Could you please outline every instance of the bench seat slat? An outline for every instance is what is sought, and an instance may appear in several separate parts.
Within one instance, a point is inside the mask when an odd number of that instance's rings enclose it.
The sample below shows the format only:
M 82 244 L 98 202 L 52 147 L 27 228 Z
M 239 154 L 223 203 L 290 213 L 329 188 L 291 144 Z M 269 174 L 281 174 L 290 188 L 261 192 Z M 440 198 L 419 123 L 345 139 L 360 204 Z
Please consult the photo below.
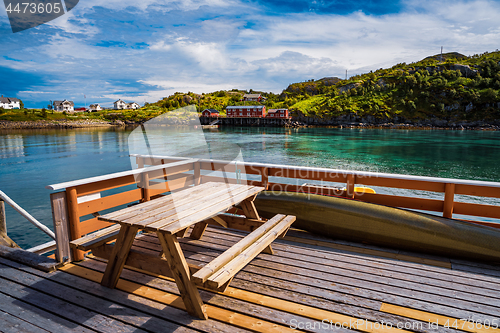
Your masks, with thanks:
M 211 289 L 217 289 L 229 280 L 233 278 L 235 274 L 250 262 L 278 237 L 280 235 L 286 231 L 295 220 L 295 216 L 287 216 L 268 232 L 249 247 L 214 274 L 208 278 L 207 283 Z
M 197 283 L 202 284 L 212 275 L 246 249 L 283 219 L 285 218 L 285 215 L 278 214 L 268 221 L 246 236 L 241 240 L 209 263 L 192 276 L 192 279 Z
M 278 214 L 238 242 L 218 257 L 194 274 L 193 273 L 192 279 L 196 284 L 208 286 L 209 288 L 218 289 L 228 281 L 242 268 L 267 247 L 280 235 L 288 229 L 295 220 L 295 216 L 287 216 Z
M 87 251 L 94 247 L 102 245 L 116 238 L 120 230 L 121 225 L 116 224 L 80 238 L 70 242 L 71 247 L 76 248 L 83 251 Z

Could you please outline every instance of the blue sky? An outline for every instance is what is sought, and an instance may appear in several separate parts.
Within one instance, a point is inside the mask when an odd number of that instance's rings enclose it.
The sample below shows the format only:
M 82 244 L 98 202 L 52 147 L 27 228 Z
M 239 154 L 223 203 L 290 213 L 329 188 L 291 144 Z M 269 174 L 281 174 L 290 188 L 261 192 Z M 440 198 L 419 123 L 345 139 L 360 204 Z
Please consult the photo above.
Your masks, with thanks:
M 177 91 L 198 93 L 235 88 L 279 92 L 291 83 L 330 76 L 344 77 L 346 69 L 352 75 L 390 66 L 400 62 L 412 62 L 437 53 L 443 45 L 445 52 L 456 51 L 467 55 L 500 49 L 500 3 L 496 1 L 422 1 L 278 0 L 274 1 L 254 0 L 80 0 L 77 6 L 67 14 L 41 26 L 13 34 L 4 8 L 0 8 L 0 93 L 5 96 L 21 98 L 27 107 L 43 107 L 51 100 L 70 99 L 83 106 L 85 94 L 87 105 L 96 102 L 109 107 L 118 98 L 141 103 L 156 101 Z

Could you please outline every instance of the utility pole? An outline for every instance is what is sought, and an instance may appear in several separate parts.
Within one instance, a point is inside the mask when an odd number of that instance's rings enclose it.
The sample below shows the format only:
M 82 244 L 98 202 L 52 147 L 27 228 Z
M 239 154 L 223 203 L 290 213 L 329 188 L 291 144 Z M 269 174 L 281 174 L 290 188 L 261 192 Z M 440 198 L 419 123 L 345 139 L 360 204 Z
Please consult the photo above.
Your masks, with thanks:
M 347 72 L 348 72 L 346 68 L 346 71 L 345 80 L 347 80 Z
M 443 62 L 443 46 L 441 46 L 441 52 L 440 61 Z

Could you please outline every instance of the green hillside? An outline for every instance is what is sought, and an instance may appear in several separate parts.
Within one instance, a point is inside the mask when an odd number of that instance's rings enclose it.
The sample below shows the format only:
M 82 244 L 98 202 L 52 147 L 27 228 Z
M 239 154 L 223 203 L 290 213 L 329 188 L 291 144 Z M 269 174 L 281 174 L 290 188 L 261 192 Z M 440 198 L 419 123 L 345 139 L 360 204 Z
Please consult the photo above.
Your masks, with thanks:
M 396 117 L 412 120 L 441 119 L 456 121 L 492 120 L 500 118 L 500 52 L 485 53 L 468 57 L 455 52 L 432 56 L 411 64 L 401 63 L 389 68 L 352 77 L 347 80 L 332 77 L 291 84 L 281 94 L 261 93 L 268 99 L 263 103 L 269 108 L 288 107 L 293 115 L 303 119 L 312 118 L 320 120 L 337 119 L 349 119 L 355 121 L 363 121 L 392 120 Z M 146 107 L 168 110 L 195 103 L 200 109 L 213 108 L 224 112 L 225 106 L 243 104 L 240 100 L 245 91 L 235 89 L 231 91 L 220 91 L 203 95 L 177 93 Z M 259 91 L 249 91 L 255 93 Z
M 467 57 L 456 54 L 446 54 L 442 63 L 439 56 L 430 57 L 418 62 L 410 64 L 402 63 L 389 68 L 353 77 L 346 81 L 341 81 L 335 85 L 327 87 L 320 93 L 310 97 L 307 92 L 291 93 L 285 90 L 286 97 L 283 103 L 297 114 L 317 118 L 329 118 L 350 115 L 354 118 L 377 119 L 387 118 L 392 119 L 397 116 L 415 120 L 434 118 L 452 120 L 485 120 L 500 119 L 500 52 Z

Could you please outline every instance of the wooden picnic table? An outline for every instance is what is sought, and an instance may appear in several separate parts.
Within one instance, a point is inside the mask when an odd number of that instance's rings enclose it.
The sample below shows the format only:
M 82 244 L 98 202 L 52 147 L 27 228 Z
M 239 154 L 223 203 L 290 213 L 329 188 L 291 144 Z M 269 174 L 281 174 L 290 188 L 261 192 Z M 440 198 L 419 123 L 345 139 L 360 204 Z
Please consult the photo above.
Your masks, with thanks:
M 278 215 L 269 220 L 261 219 L 253 202 L 258 193 L 264 190 L 264 187 L 245 185 L 210 182 L 188 188 L 170 195 L 113 212 L 99 217 L 102 220 L 119 224 L 120 228 L 101 283 L 104 287 L 115 288 L 138 230 L 144 230 L 156 233 L 162 247 L 164 257 L 168 263 L 186 308 L 190 314 L 203 319 L 207 319 L 206 311 L 197 288 L 199 286 L 218 291 L 225 290 L 236 273 L 262 251 L 272 254 L 271 242 L 279 236 L 283 236 L 296 218 L 292 216 Z M 177 238 L 185 236 L 188 229 L 194 225 L 190 237 L 196 239 L 201 238 L 207 226 L 208 220 L 216 222 L 224 227 L 228 226 L 227 218 L 233 220 L 232 216 L 226 217 L 218 215 L 239 204 L 246 216 L 239 221 L 250 221 L 259 225 L 251 233 L 204 267 L 198 270 L 192 275 Z

